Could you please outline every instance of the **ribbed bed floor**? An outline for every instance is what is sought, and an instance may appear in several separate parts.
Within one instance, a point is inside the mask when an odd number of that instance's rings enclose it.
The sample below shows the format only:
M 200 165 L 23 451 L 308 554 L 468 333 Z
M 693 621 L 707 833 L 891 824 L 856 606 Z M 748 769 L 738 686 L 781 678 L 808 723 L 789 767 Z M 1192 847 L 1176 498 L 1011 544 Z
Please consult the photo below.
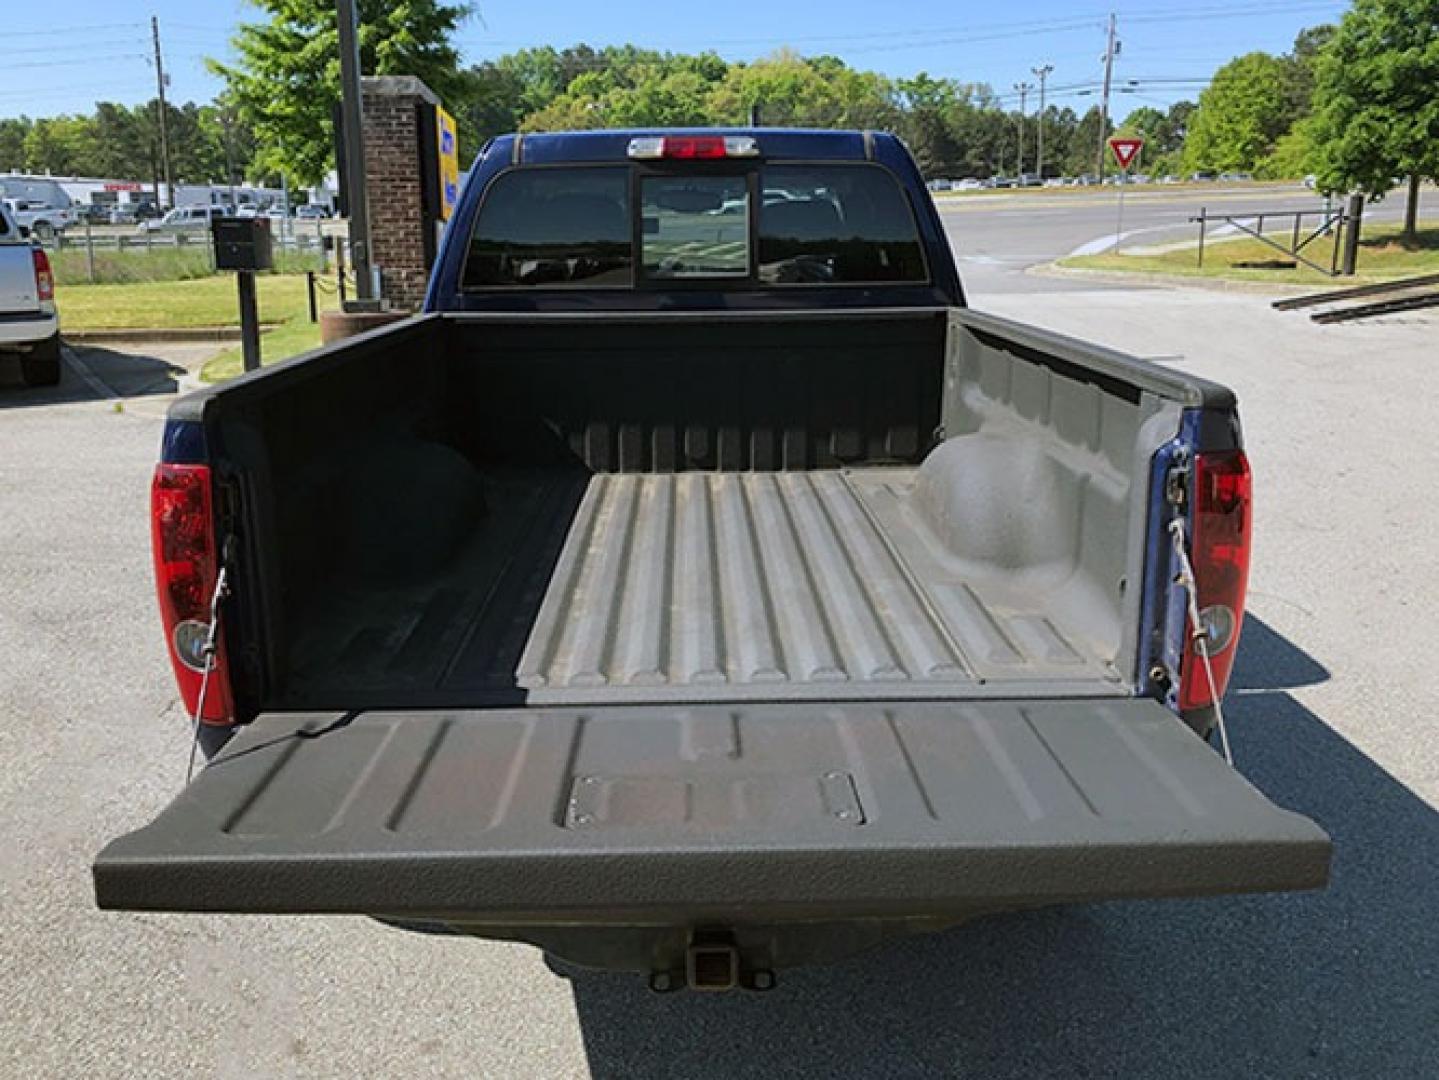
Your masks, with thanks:
M 767 473 L 598 474 L 589 478 L 582 495 L 512 483 L 503 513 L 488 516 L 484 548 L 469 555 L 486 571 L 465 577 L 463 564 L 425 590 L 410 589 L 338 605 L 332 613 L 351 637 L 331 660 L 312 655 L 310 688 L 340 674 L 350 684 L 428 689 L 449 697 L 507 690 L 535 702 L 695 699 L 696 687 L 711 687 L 721 701 L 771 697 L 915 698 L 974 692 L 980 695 L 1116 692 L 1097 662 L 1050 620 L 1034 597 L 1002 596 L 961 579 L 956 565 L 905 499 L 914 468 L 864 470 Z M 497 560 L 497 549 L 509 545 L 520 553 Z M 497 536 L 499 516 L 511 523 Z
M 905 557 L 889 539 L 877 515 L 905 514 L 898 493 L 912 480 L 914 469 L 869 470 L 861 480 L 840 471 L 813 472 L 598 476 L 591 482 L 519 664 L 518 680 L 525 688 L 718 684 L 951 683 L 982 679 L 1071 677 L 1090 673 L 1083 655 L 1041 614 L 991 607 L 972 587 L 946 576 L 941 553 L 918 548 Z M 914 541 L 924 526 L 914 520 L 903 522 Z

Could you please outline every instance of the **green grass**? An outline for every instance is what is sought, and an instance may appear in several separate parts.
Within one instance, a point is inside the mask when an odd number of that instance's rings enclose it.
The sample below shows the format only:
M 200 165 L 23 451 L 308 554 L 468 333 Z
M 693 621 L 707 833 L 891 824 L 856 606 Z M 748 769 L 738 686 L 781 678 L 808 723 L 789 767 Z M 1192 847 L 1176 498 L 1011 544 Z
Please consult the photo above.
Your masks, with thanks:
M 238 326 L 237 285 L 233 273 L 192 280 L 89 285 L 58 284 L 55 292 L 64 331 Z M 257 276 L 257 301 L 261 323 L 280 323 L 307 315 L 306 280 L 302 274 L 264 274 Z
M 306 312 L 263 334 L 261 338 L 261 364 L 268 365 L 318 347 L 321 343 L 319 323 L 310 323 Z M 205 363 L 199 375 L 203 382 L 220 382 L 243 373 L 243 355 L 240 346 L 235 346 L 218 354 Z
M 58 286 L 76 285 L 184 281 L 217 276 L 208 247 L 197 243 L 183 247 L 129 247 L 123 250 L 96 247 L 94 254 L 94 282 L 91 281 L 91 266 L 85 249 L 72 247 L 50 251 L 49 256 Z M 323 260 L 317 251 L 276 250 L 275 255 L 276 270 L 281 273 L 300 273 L 323 268 Z
M 1062 259 L 1058 265 L 1068 268 L 1169 275 L 1178 278 L 1196 278 L 1312 285 L 1362 284 L 1439 271 L 1439 227 L 1421 228 L 1418 243 L 1410 248 L 1398 244 L 1399 225 L 1387 223 L 1363 229 L 1354 277 L 1333 278 L 1300 264 L 1293 269 L 1253 269 L 1233 266 L 1237 262 L 1286 259 L 1282 253 L 1254 239 L 1230 240 L 1206 243 L 1204 266 L 1198 267 L 1195 246 L 1153 254 L 1106 253 Z M 1321 237 L 1306 249 L 1306 255 L 1313 261 L 1328 266 L 1333 243 Z

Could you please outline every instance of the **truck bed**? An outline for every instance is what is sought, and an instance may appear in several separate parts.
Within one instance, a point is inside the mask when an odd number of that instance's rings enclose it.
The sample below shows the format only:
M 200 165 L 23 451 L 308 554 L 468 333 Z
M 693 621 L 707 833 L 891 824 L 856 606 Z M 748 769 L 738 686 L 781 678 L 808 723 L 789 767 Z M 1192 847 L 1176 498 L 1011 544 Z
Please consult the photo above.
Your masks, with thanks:
M 535 470 L 494 475 L 485 486 L 490 520 L 509 519 L 509 536 L 479 528 L 443 577 L 389 590 L 358 589 L 330 598 L 323 621 L 312 624 L 300 646 L 294 686 L 301 699 L 323 700 L 338 689 L 404 687 L 408 701 L 427 690 L 443 697 L 524 693 L 530 701 L 556 703 L 765 698 L 782 686 L 786 697 L 919 698 L 965 694 L 1100 694 L 1120 692 L 1080 633 L 1066 629 L 1047 608 L 1044 590 L 1022 590 L 969 573 L 912 505 L 916 468 L 876 468 L 787 473 L 614 474 L 585 477 Z
M 427 318 L 189 401 L 224 454 L 240 531 L 230 632 L 238 636 L 238 693 L 249 709 L 485 708 L 515 705 L 1089 697 L 1132 693 L 1146 522 L 1149 460 L 1175 432 L 1186 384 L 1165 385 L 1168 374 L 968 311 L 734 314 Z

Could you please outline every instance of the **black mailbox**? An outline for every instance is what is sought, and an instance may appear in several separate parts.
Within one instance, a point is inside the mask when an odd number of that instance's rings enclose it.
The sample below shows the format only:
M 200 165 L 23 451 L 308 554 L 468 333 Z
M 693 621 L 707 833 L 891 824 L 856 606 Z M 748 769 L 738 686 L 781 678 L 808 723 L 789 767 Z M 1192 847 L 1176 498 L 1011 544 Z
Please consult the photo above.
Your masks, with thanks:
M 268 270 L 274 267 L 269 219 L 263 218 L 215 217 L 212 222 L 216 268 L 222 270 L 246 271 L 250 272 Z

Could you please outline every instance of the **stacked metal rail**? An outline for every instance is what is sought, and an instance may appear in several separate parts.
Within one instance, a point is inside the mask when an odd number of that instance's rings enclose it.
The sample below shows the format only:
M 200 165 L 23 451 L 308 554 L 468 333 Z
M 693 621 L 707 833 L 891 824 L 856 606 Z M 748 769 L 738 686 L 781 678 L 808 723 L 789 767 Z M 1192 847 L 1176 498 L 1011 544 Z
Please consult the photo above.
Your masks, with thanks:
M 1324 308 L 1310 314 L 1313 321 L 1327 324 L 1435 307 L 1439 307 L 1439 274 L 1433 274 L 1288 298 L 1274 302 L 1273 307 L 1279 310 L 1292 310 L 1311 307 Z

